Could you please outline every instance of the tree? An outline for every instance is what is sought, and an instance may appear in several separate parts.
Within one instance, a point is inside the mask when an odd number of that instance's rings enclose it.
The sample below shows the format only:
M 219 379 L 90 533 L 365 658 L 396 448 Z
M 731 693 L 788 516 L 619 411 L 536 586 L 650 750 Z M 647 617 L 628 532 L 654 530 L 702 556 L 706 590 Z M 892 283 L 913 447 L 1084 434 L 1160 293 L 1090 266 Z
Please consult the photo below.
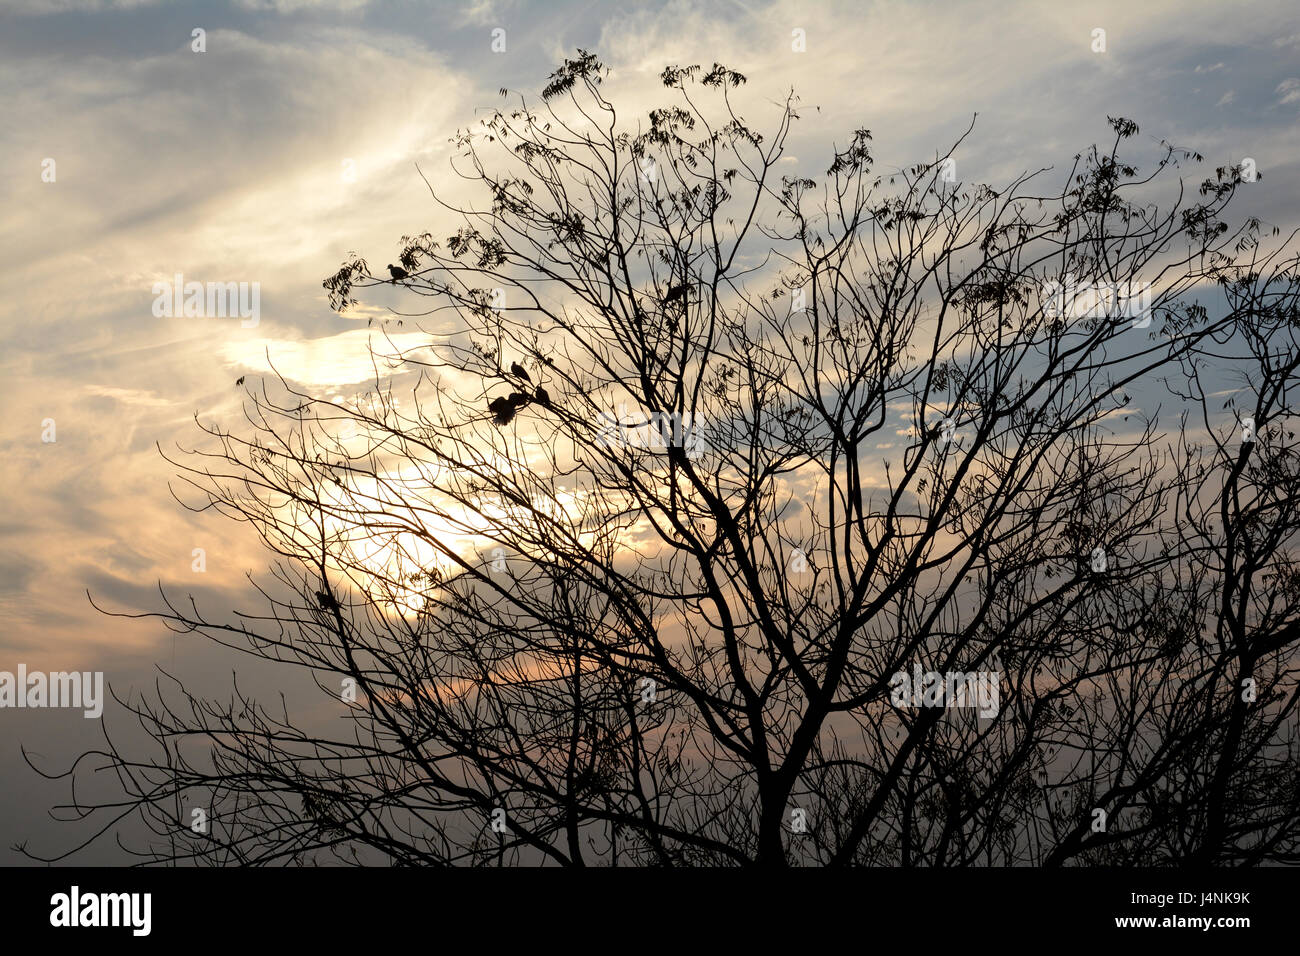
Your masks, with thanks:
M 1225 166 L 1189 197 L 1180 171 L 1202 157 L 1164 142 L 1139 170 L 1132 121 L 1113 118 L 1114 141 L 1076 155 L 1068 174 L 1038 169 L 996 189 L 953 182 L 953 150 L 893 175 L 876 171 L 869 130 L 858 129 L 818 176 L 782 159 L 800 102 L 791 94 L 766 136 L 743 120 L 736 102 L 746 78 L 721 66 L 665 69 L 666 104 L 630 127 L 602 92 L 603 64 L 582 50 L 552 75 L 538 103 L 520 98 L 456 138 L 455 173 L 483 190 L 484 205 L 461 206 L 429 190 L 456 230 L 403 238 L 399 270 L 377 275 L 357 256 L 324 282 L 335 309 L 389 288 L 417 306 L 421 337 L 385 335 L 371 391 L 347 401 L 321 398 L 280 377 L 249 389 L 244 430 L 202 424 L 211 448 L 171 459 L 199 496 L 187 504 L 249 522 L 277 558 L 262 614 L 225 622 L 175 601 L 143 614 L 282 666 L 305 667 L 351 722 L 347 733 L 301 730 L 289 715 L 238 693 L 227 705 L 194 697 L 178 684 L 124 704 L 157 743 L 157 756 L 136 758 L 114 744 L 86 757 L 119 771 L 128 808 L 164 839 L 142 850 L 152 859 L 275 863 L 328 858 L 402 863 L 825 864 L 964 865 L 1292 861 L 1296 856 L 1297 457 L 1292 402 L 1297 364 L 1297 259 L 1256 219 L 1230 229 L 1223 218 L 1243 175 Z M 192 834 L 185 807 L 212 806 L 212 832 Z

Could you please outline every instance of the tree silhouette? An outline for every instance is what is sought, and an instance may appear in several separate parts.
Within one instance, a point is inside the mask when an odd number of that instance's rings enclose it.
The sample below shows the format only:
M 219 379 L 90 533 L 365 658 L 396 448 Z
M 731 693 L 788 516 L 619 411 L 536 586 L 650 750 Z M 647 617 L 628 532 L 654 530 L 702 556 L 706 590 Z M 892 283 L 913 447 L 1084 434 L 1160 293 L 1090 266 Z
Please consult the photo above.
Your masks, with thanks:
M 519 98 L 456 138 L 455 174 L 482 189 L 483 205 L 464 207 L 429 189 L 455 232 L 407 237 L 388 277 L 353 256 L 324 284 L 337 310 L 390 287 L 424 331 L 377 345 L 373 389 L 350 400 L 320 398 L 279 376 L 250 390 L 240 430 L 203 423 L 209 448 L 173 458 L 204 508 L 250 523 L 276 557 L 261 613 L 226 622 L 179 601 L 142 613 L 277 665 L 306 668 L 348 721 L 346 732 L 300 729 L 284 705 L 198 699 L 176 681 L 124 704 L 157 744 L 148 758 L 109 743 L 81 760 L 117 770 L 128 799 L 71 808 L 95 819 L 137 815 L 161 838 L 137 850 L 154 861 L 459 863 L 1026 865 L 1291 862 L 1297 858 L 1297 460 L 1292 403 L 1297 370 L 1297 258 L 1256 219 L 1231 229 L 1221 218 L 1244 178 L 1225 166 L 1189 195 L 1180 171 L 1202 157 L 1163 142 L 1138 166 L 1135 123 L 1113 118 L 1114 142 L 1075 155 L 1070 169 L 1026 172 L 999 189 L 955 182 L 948 153 L 894 174 L 876 171 L 869 130 L 859 128 L 817 176 L 784 152 L 800 106 L 792 94 L 762 134 L 742 119 L 735 101 L 746 78 L 721 66 L 665 69 L 666 104 L 629 125 L 602 92 L 603 64 L 584 50 L 553 73 L 538 102 Z M 212 807 L 212 832 L 190 831 L 190 806 Z

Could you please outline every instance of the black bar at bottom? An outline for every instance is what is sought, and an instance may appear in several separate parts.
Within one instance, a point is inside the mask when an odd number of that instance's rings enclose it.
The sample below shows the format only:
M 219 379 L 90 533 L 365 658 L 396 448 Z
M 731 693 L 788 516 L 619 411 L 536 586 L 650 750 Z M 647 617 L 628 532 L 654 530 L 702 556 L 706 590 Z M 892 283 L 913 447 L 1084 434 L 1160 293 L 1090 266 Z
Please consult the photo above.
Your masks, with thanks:
M 947 945 L 1024 939 L 1038 942 L 1102 939 L 1185 940 L 1192 935 L 1233 945 L 1261 932 L 1273 937 L 1294 926 L 1300 869 L 1200 870 L 794 870 L 657 870 L 171 869 L 64 868 L 0 870 L 0 912 L 8 941 L 34 937 L 77 939 L 81 944 L 116 939 L 125 945 L 196 942 L 375 943 L 397 932 L 431 933 L 435 950 L 464 935 L 495 947 L 514 941 L 587 950 L 595 938 L 621 949 L 622 943 L 735 944 L 744 937 L 769 943 L 791 934 L 809 944 L 845 931 L 872 951 L 883 942 L 927 939 Z

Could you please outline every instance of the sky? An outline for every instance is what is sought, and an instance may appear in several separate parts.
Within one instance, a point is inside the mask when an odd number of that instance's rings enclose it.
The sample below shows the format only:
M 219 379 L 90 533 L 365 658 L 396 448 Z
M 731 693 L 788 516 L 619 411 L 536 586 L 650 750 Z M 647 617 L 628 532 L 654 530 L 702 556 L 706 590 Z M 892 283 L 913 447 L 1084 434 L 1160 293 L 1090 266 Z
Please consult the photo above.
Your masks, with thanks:
M 932 161 L 978 116 L 974 132 L 957 155 L 960 180 L 995 183 L 1043 166 L 1068 166 L 1075 153 L 1108 137 L 1107 115 L 1137 120 L 1140 147 L 1154 150 L 1162 139 L 1204 153 L 1206 170 L 1252 158 L 1261 174 L 1233 207 L 1288 230 L 1300 225 L 1300 22 L 1292 3 L 1097 3 L 479 2 L 8 0 L 0 9 L 0 255 L 6 279 L 0 321 L 0 669 L 101 671 L 121 695 L 151 686 L 160 663 L 218 693 L 239 662 L 149 622 L 106 617 L 89 603 L 129 611 L 157 608 L 159 583 L 215 608 L 251 608 L 247 574 L 262 571 L 267 559 L 246 527 L 183 510 L 174 499 L 175 471 L 157 452 L 197 442 L 194 417 L 229 424 L 240 416 L 239 379 L 278 370 L 310 389 L 345 395 L 370 377 L 367 319 L 388 304 L 381 295 L 348 317 L 330 312 L 321 282 L 353 250 L 377 266 L 397 259 L 399 237 L 445 226 L 415 165 L 452 195 L 449 138 L 497 103 L 501 86 L 536 95 L 562 59 L 585 47 L 612 69 L 604 94 L 634 116 L 656 102 L 664 65 L 719 62 L 748 76 L 743 102 L 747 119 L 760 128 L 792 88 L 807 107 L 789 147 L 798 162 L 822 169 L 860 126 L 872 129 L 879 170 Z M 9 846 L 24 839 L 45 852 L 66 841 L 46 812 L 68 789 L 41 781 L 22 764 L 20 745 L 61 769 L 98 740 L 97 722 L 62 710 L 0 712 L 0 864 L 18 861 Z M 260 321 L 154 315 L 154 283 L 179 273 L 187 280 L 258 283 Z M 282 690 L 277 677 L 252 674 L 249 683 Z M 111 846 L 81 862 L 115 862 Z M 121 728 L 123 715 L 110 702 L 104 718 Z

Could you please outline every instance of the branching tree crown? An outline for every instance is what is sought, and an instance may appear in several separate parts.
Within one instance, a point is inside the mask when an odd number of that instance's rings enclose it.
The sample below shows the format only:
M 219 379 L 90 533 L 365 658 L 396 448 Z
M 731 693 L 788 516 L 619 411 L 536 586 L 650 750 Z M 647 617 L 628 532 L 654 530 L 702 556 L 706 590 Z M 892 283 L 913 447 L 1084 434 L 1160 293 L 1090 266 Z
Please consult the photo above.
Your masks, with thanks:
M 140 815 L 165 839 L 145 851 L 161 859 L 458 863 L 1035 865 L 1294 860 L 1298 847 L 1294 653 L 1297 636 L 1296 258 L 1256 220 L 1231 228 L 1223 218 L 1243 175 L 1228 167 L 1186 192 L 1182 171 L 1201 157 L 1167 143 L 1139 158 L 1137 124 L 1114 118 L 1112 142 L 994 188 L 954 181 L 949 152 L 895 174 L 876 170 L 870 130 L 856 129 L 815 174 L 783 159 L 800 103 L 791 95 L 762 133 L 740 115 L 745 77 L 720 65 L 665 68 L 663 106 L 629 119 L 603 93 L 604 65 L 584 50 L 553 73 L 538 102 L 518 97 L 457 138 L 454 172 L 479 188 L 479 206 L 432 197 L 453 228 L 402 239 L 399 269 L 377 274 L 357 256 L 324 282 L 334 308 L 398 296 L 371 390 L 351 401 L 322 399 L 280 377 L 249 390 L 245 428 L 204 425 L 211 447 L 174 459 L 206 507 L 250 523 L 278 558 L 263 614 L 228 623 L 168 600 L 164 621 L 280 665 L 307 668 L 349 721 L 344 732 L 300 730 L 287 711 L 239 696 L 227 705 L 193 698 L 179 684 L 128 705 L 161 748 L 154 758 L 105 749 Z M 212 806 L 212 832 L 192 834 L 185 807 Z

